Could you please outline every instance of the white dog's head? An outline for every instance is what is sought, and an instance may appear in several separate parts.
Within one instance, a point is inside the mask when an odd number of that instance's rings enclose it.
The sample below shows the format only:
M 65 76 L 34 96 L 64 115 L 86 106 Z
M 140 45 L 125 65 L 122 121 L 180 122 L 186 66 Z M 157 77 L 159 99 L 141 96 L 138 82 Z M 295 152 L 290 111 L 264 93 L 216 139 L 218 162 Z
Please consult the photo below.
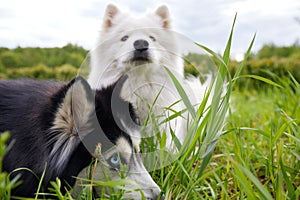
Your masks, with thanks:
M 132 69 L 133 67 L 150 64 L 154 64 L 152 73 L 159 73 L 161 70 L 159 66 L 165 66 L 170 68 L 183 75 L 183 66 L 178 47 L 176 43 L 175 35 L 171 30 L 170 14 L 168 8 L 164 5 L 160 6 L 153 12 L 148 13 L 142 16 L 136 17 L 130 15 L 122 11 L 117 7 L 115 5 L 109 4 L 106 9 L 102 23 L 102 27 L 98 43 L 96 47 L 91 53 L 91 60 L 92 70 L 90 73 L 89 81 L 93 87 L 104 86 L 116 80 L 121 75 Z

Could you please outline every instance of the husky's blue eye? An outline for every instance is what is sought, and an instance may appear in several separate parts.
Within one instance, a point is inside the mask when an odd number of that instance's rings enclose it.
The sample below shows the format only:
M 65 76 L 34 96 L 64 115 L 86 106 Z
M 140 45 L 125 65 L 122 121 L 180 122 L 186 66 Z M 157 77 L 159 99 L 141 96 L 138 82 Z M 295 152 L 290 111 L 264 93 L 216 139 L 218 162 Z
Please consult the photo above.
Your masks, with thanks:
M 122 41 L 126 41 L 129 37 L 130 36 L 126 35 L 122 37 L 121 40 Z
M 120 169 L 120 158 L 118 154 L 116 153 L 114 154 L 107 160 L 109 164 L 112 168 L 119 169 Z
M 116 154 L 112 156 L 110 160 L 111 163 L 115 165 L 117 165 L 119 163 L 119 159 L 118 154 L 117 156 Z

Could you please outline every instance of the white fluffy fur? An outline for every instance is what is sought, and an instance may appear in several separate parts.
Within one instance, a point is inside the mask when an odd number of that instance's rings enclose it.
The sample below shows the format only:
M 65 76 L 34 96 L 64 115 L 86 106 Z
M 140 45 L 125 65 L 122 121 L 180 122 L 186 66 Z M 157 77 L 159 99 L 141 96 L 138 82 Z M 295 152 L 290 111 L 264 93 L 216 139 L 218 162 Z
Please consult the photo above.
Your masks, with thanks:
M 180 99 L 176 89 L 168 74 L 165 71 L 164 66 L 171 70 L 184 87 L 189 96 L 194 104 L 201 101 L 203 95 L 206 87 L 202 85 L 198 79 L 194 78 L 184 79 L 184 69 L 181 51 L 176 41 L 176 35 L 171 29 L 171 23 L 169 11 L 165 5 L 161 6 L 154 11 L 139 17 L 135 17 L 121 11 L 115 5 L 109 4 L 106 9 L 98 42 L 95 48 L 91 53 L 91 69 L 88 80 L 92 88 L 99 88 L 104 87 L 116 81 L 122 74 L 127 74 L 129 77 L 124 86 L 122 92 L 122 97 L 136 105 L 141 122 L 144 122 L 148 115 L 149 109 L 159 93 L 160 93 L 153 109 L 154 116 L 164 116 L 161 120 L 174 113 L 165 109 Z M 167 147 L 171 147 L 172 139 L 169 129 L 170 126 L 182 143 L 187 131 L 186 115 L 182 117 L 178 117 L 167 124 L 162 124 L 159 128 L 167 130 Z M 149 44 L 149 62 L 131 62 L 134 50 L 133 42 L 140 39 L 146 40 Z M 171 108 L 178 111 L 184 109 L 182 101 Z M 127 34 L 128 38 L 126 41 L 121 41 L 121 38 Z M 197 101 L 195 97 L 194 89 L 197 89 Z

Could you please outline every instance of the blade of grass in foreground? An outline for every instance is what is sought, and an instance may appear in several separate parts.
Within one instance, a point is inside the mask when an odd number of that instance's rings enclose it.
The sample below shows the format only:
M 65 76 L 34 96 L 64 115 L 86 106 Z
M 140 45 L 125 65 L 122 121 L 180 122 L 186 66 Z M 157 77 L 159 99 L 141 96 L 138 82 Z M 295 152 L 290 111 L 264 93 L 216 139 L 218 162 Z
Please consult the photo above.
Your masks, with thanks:
M 233 164 L 234 168 L 237 173 L 235 175 L 233 172 L 233 175 L 237 177 L 240 183 L 244 187 L 244 191 L 246 192 L 249 199 L 257 199 L 252 193 L 252 187 L 250 183 L 249 185 L 248 179 L 254 184 L 255 188 L 259 191 L 260 197 L 260 199 L 264 199 L 271 200 L 274 198 L 271 195 L 259 181 L 248 169 L 238 164 L 233 162 Z
M 282 86 L 274 82 L 269 79 L 256 75 L 251 75 L 247 74 L 249 75 L 242 75 L 238 77 L 241 78 L 245 78 L 243 77 L 247 78 L 251 78 L 262 81 L 263 82 L 264 82 L 277 87 L 282 88 Z
M 187 136 L 182 146 L 180 153 L 181 156 L 177 162 L 176 161 L 167 175 L 163 184 L 163 188 L 168 188 L 168 184 L 170 184 L 169 179 L 180 179 L 183 186 L 184 184 L 184 195 L 182 198 L 189 196 L 199 197 L 199 195 L 194 184 L 196 182 L 200 184 L 202 175 L 211 158 L 217 141 L 222 132 L 224 122 L 229 105 L 229 101 L 231 94 L 232 87 L 231 78 L 227 66 L 229 61 L 229 57 L 235 20 L 234 21 L 233 26 L 226 47 L 223 58 L 212 51 L 209 48 L 202 46 L 211 54 L 219 59 L 220 63 L 219 70 L 215 80 L 208 89 L 208 93 L 205 95 L 204 100 L 200 105 L 196 113 L 186 94 L 182 87 L 174 75 L 167 69 L 166 69 L 172 80 L 179 94 L 183 100 L 186 107 L 193 117 L 188 130 Z M 227 91 L 224 97 L 222 96 L 226 77 L 228 77 Z M 182 186 L 171 190 L 173 192 L 183 190 Z M 213 94 L 212 101 L 208 103 L 208 96 Z M 208 109 L 203 117 L 203 112 L 207 106 Z M 195 148 L 198 140 L 199 148 Z M 197 166 L 196 171 L 194 166 Z
M 285 172 L 285 167 L 283 163 L 282 158 L 280 158 L 279 162 L 280 166 L 280 170 L 282 174 L 284 180 L 287 188 L 288 190 L 288 195 L 290 198 L 291 199 L 295 199 L 296 197 L 295 191 L 293 185 L 294 184 L 290 181 L 289 176 L 288 177 L 286 170 Z
M 237 79 L 237 78 L 241 73 L 249 57 L 254 43 L 256 36 L 256 35 L 255 33 L 248 48 L 244 57 L 244 59 L 241 64 L 241 65 L 235 73 L 233 80 Z
M 213 91 L 214 91 L 210 109 L 209 118 L 207 125 L 206 134 L 203 142 L 200 147 L 200 155 L 204 156 L 201 166 L 199 176 L 201 176 L 205 168 L 208 164 L 214 150 L 217 141 L 222 132 L 223 127 L 225 118 L 228 111 L 229 106 L 229 102 L 232 90 L 232 80 L 228 69 L 228 65 L 230 57 L 230 53 L 232 42 L 233 33 L 237 15 L 235 15 L 231 30 L 224 53 L 222 58 L 218 57 L 216 58 L 221 59 L 220 64 L 217 76 L 215 82 L 213 86 Z M 222 97 L 224 88 L 225 80 L 228 76 L 227 85 L 227 89 L 226 93 L 224 97 Z M 206 46 L 204 50 L 208 50 L 208 53 L 213 53 L 212 55 L 216 57 L 216 54 L 208 48 Z
M 231 187 L 231 181 L 224 181 L 224 185 L 218 182 L 219 186 L 214 186 L 215 182 L 206 181 L 208 172 L 204 171 L 210 163 L 216 144 L 220 136 L 227 131 L 222 131 L 229 107 L 229 103 L 232 92 L 233 85 L 240 76 L 240 74 L 249 56 L 255 40 L 256 35 L 253 37 L 244 57 L 244 60 L 232 78 L 228 70 L 228 66 L 233 37 L 233 32 L 236 19 L 236 14 L 235 16 L 230 34 L 222 57 L 204 45 L 196 44 L 214 57 L 219 64 L 218 73 L 213 83 L 208 90 L 208 95 L 212 97 L 211 102 L 202 101 L 198 109 L 195 116 L 190 122 L 187 136 L 181 148 L 179 160 L 171 166 L 162 183 L 163 189 L 167 197 L 175 199 L 189 199 L 187 198 L 198 199 L 211 198 L 214 193 L 216 198 L 224 197 L 231 194 L 225 192 L 219 195 L 218 187 L 226 188 L 229 192 L 231 188 L 227 188 L 229 182 L 229 187 Z M 240 197 L 250 199 L 273 199 L 270 194 L 253 174 L 247 168 L 243 169 L 237 164 L 235 164 L 233 178 L 233 185 L 241 195 Z M 187 97 L 182 95 L 180 84 L 176 83 L 176 79 L 174 75 L 172 80 L 182 99 Z M 269 134 L 264 132 L 257 132 L 269 138 Z M 174 185 L 174 181 L 168 180 L 180 180 L 180 184 Z M 224 176 L 218 172 L 218 177 Z M 228 161 L 229 165 L 234 165 Z M 231 174 L 230 170 L 226 173 Z
M 172 80 L 178 92 L 189 112 L 192 116 L 194 118 L 196 117 L 196 113 L 194 108 L 187 95 L 184 89 L 180 83 L 171 71 L 166 67 L 165 68 L 165 69 Z

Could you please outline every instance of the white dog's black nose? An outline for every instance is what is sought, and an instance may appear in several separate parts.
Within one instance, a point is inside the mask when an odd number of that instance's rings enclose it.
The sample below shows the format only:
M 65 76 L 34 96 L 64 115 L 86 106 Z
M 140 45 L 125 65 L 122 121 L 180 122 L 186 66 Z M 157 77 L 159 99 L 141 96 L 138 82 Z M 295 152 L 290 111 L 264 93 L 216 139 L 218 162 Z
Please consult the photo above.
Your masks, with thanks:
M 139 51 L 144 51 L 148 49 L 149 48 L 149 44 L 148 41 L 141 39 L 137 40 L 133 43 L 134 48 Z

